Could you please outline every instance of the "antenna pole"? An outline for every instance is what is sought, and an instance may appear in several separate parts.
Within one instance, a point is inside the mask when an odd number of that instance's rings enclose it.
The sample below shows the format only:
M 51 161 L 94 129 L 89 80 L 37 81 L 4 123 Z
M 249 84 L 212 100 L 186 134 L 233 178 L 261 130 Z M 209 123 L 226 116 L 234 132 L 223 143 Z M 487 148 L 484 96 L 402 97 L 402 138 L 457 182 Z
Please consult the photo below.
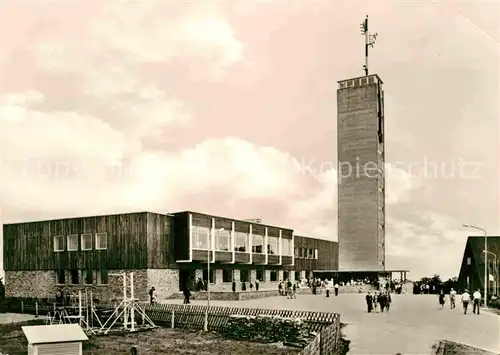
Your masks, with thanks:
M 368 76 L 369 72 L 368 66 L 369 48 L 374 46 L 376 39 L 378 35 L 377 33 L 371 34 L 370 33 L 368 29 L 368 14 L 365 19 L 361 24 L 360 26 L 361 32 L 365 37 L 365 63 L 363 67 L 365 74 L 365 76 Z
M 368 15 L 367 15 L 364 22 L 365 36 L 365 64 L 364 66 L 365 76 L 368 76 L 369 73 L 368 68 L 368 63 L 369 49 L 369 45 L 370 41 L 368 29 Z

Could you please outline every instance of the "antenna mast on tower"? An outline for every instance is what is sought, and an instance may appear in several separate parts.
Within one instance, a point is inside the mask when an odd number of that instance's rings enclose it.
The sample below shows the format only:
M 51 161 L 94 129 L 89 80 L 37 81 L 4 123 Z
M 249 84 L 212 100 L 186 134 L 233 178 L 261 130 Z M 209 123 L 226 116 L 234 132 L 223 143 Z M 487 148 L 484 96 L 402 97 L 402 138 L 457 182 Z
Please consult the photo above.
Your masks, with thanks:
M 360 25 L 361 32 L 365 37 L 365 63 L 363 67 L 365 72 L 365 74 L 367 77 L 369 72 L 368 69 L 368 61 L 369 47 L 373 48 L 377 38 L 378 34 L 379 33 L 370 34 L 368 28 L 368 15 L 367 15 L 364 21 Z

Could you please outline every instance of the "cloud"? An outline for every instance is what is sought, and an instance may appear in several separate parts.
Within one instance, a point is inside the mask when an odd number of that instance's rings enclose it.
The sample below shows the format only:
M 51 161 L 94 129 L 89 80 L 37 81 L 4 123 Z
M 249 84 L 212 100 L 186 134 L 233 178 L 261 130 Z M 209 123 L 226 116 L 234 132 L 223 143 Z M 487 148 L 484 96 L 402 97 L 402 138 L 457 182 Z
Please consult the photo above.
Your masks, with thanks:
M 467 237 L 467 231 L 463 229 L 458 221 L 448 216 L 439 214 L 429 211 L 418 211 L 406 216 L 396 215 L 388 219 L 387 224 L 386 237 L 387 267 L 394 269 L 412 269 L 411 278 L 416 279 L 438 273 L 445 279 L 457 275 Z
M 37 54 L 38 64 L 44 69 L 65 73 L 73 72 L 87 73 L 90 79 L 89 89 L 98 91 L 101 95 L 122 92 L 132 92 L 137 86 L 130 74 L 146 64 L 153 63 L 168 63 L 178 58 L 196 60 L 203 64 L 203 70 L 197 70 L 198 74 L 219 76 L 222 69 L 244 60 L 243 45 L 235 36 L 231 27 L 218 12 L 194 12 L 190 6 L 179 9 L 174 5 L 155 0 L 143 2 L 139 6 L 108 3 L 104 5 L 99 15 L 91 21 L 85 41 L 76 41 L 72 39 L 50 38 L 36 43 L 34 49 Z M 93 85 L 95 81 L 101 82 L 102 87 Z

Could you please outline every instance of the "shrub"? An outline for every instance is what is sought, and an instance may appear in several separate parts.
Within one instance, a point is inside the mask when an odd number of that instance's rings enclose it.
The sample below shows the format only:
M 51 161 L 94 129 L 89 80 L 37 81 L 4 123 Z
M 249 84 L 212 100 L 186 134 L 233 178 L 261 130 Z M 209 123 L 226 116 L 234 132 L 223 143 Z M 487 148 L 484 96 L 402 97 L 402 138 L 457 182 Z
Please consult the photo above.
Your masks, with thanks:
M 302 319 L 298 318 L 286 318 L 282 317 L 261 315 L 257 316 L 253 316 L 231 315 L 227 325 L 222 334 L 227 338 L 235 340 L 244 340 L 257 341 L 267 343 L 278 342 L 299 344 L 304 346 L 310 341 L 310 335 L 306 328 Z

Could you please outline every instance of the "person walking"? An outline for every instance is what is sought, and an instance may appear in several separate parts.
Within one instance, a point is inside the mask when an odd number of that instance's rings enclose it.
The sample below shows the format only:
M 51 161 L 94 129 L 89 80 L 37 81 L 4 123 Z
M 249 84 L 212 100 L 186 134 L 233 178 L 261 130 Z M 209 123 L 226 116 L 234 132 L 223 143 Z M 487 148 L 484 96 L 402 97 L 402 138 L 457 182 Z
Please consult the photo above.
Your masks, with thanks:
M 468 307 L 470 300 L 470 294 L 469 294 L 467 289 L 466 288 L 464 292 L 461 296 L 461 301 L 463 306 L 464 314 L 467 314 Z
M 481 294 L 478 288 L 473 294 L 473 313 L 474 313 L 478 315 L 480 314 Z
M 150 288 L 149 293 L 150 299 L 150 303 L 151 305 L 154 304 L 155 299 L 155 295 L 154 294 L 155 290 L 154 286 Z
M 390 306 L 392 301 L 390 292 L 388 292 L 386 296 L 386 308 L 387 312 L 389 312 Z
M 292 299 L 293 294 L 292 293 L 292 282 L 288 279 L 286 282 L 287 297 L 288 299 Z
M 370 292 L 368 292 L 365 298 L 366 299 L 367 309 L 368 313 L 371 313 L 373 309 L 373 297 Z
M 442 289 L 439 294 L 439 303 L 442 309 L 443 308 L 444 308 L 445 301 L 445 297 L 444 292 Z
M 296 294 L 297 284 L 295 283 L 293 283 L 292 290 L 292 298 L 295 299 L 296 299 Z
M 378 312 L 378 297 L 377 293 L 374 293 L 373 296 L 373 309 L 377 314 Z
M 380 307 L 381 312 L 384 312 L 385 308 L 386 308 L 387 302 L 386 292 L 382 292 L 382 290 L 378 296 L 378 300 Z
M 450 309 L 454 309 L 455 307 L 455 302 L 456 294 L 457 294 L 455 290 L 452 288 L 451 288 L 449 296 L 450 300 Z
M 192 278 L 188 280 L 186 280 L 186 281 L 183 288 L 184 299 L 183 303 L 186 304 L 190 304 L 191 291 L 192 285 Z
M 335 283 L 334 288 L 335 296 L 338 296 L 339 290 L 339 284 L 337 283 Z

